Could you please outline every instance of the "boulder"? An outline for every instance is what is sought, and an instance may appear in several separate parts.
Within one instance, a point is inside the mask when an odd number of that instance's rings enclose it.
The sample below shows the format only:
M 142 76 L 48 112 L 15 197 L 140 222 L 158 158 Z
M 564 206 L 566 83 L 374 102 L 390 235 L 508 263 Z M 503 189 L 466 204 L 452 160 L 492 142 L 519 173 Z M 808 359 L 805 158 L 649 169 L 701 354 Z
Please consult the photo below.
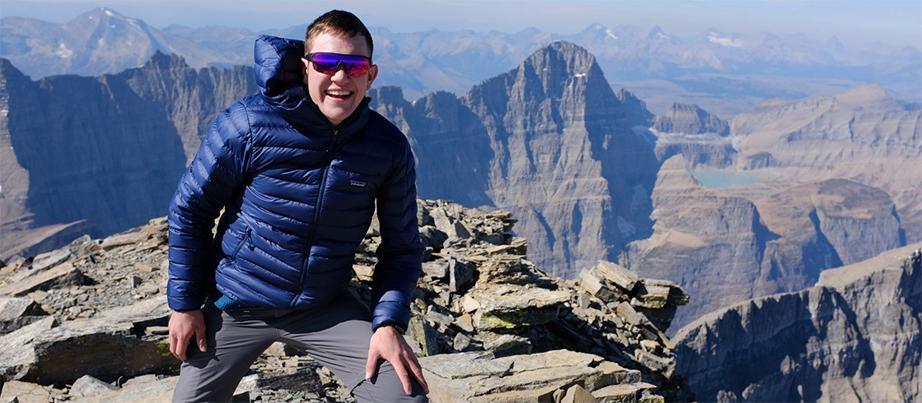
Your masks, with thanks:
M 113 380 L 123 376 L 131 376 L 174 369 L 180 364 L 170 353 L 166 340 L 161 337 L 156 338 L 138 337 L 146 326 L 166 324 L 168 316 L 165 297 L 140 302 L 130 306 L 101 312 L 97 317 L 63 322 L 60 326 L 49 329 L 43 329 L 28 342 L 19 344 L 20 353 L 12 360 L 3 360 L 8 365 L 5 372 L 14 378 L 46 384 L 72 383 L 83 375 L 89 375 L 106 380 Z M 6 336 L 16 336 L 18 331 Z
M 501 357 L 524 354 L 528 354 L 532 352 L 532 346 L 529 338 L 513 335 L 505 334 L 485 341 L 483 345 L 484 349 L 493 352 L 494 356 Z
M 97 395 L 89 397 L 75 399 L 74 402 L 85 403 L 168 403 L 172 401 L 172 396 L 178 380 L 178 375 L 161 379 L 157 379 L 154 377 L 149 377 L 143 382 L 128 382 L 120 389 L 107 392 Z
M 31 403 L 45 403 L 53 401 L 50 394 L 42 385 L 27 382 L 15 381 L 9 381 L 2 384 L 2 392 L 0 392 L 0 402 Z
M 569 388 L 560 403 L 596 403 L 597 399 L 588 391 L 580 385 L 574 385 Z
M 617 264 L 605 261 L 600 261 L 597 265 L 580 273 L 579 279 L 581 287 L 589 293 L 606 302 L 613 302 L 618 300 L 620 296 L 631 293 L 641 280 L 637 274 Z
M 24 297 L 18 297 L 8 298 L 0 297 L 0 335 L 6 334 L 31 323 L 44 318 L 47 314 L 35 301 L 30 298 Z
M 82 272 L 69 263 L 64 263 L 49 270 L 37 273 L 0 288 L 0 295 L 18 296 L 22 296 L 37 290 L 46 290 L 71 285 L 79 285 L 84 283 L 84 277 Z
M 496 358 L 491 354 L 480 352 L 460 353 L 421 358 L 420 362 L 430 387 L 430 398 L 434 401 L 503 402 L 535 402 L 554 401 L 555 394 L 561 396 L 571 385 L 578 384 L 588 390 L 596 390 L 623 380 L 638 382 L 640 375 L 638 371 L 627 370 L 596 355 L 563 350 L 554 350 L 549 352 Z
M 472 282 L 474 278 L 474 265 L 468 262 L 455 256 L 450 256 L 448 269 L 449 273 L 449 290 L 454 293 L 460 293 L 466 290 Z
M 82 398 L 95 396 L 113 391 L 120 389 L 119 388 L 89 375 L 85 375 L 75 380 L 69 391 L 71 397 L 75 397 Z
M 476 327 L 480 329 L 514 329 L 544 324 L 556 320 L 563 304 L 569 300 L 569 293 L 564 291 L 558 291 L 541 288 L 502 285 L 488 292 L 478 292 L 473 297 L 479 302 L 480 307 L 473 316 Z
M 120 246 L 135 244 L 139 244 L 148 239 L 149 235 L 143 231 L 134 231 L 126 233 L 119 234 L 108 237 L 103 240 L 100 245 L 102 249 L 107 250 L 113 249 Z
M 55 249 L 55 250 L 40 254 L 34 257 L 31 266 L 31 271 L 39 272 L 51 267 L 55 266 L 65 261 L 72 256 L 71 252 L 66 248 Z
M 23 370 L 27 368 L 29 363 L 34 363 L 37 359 L 33 345 L 35 339 L 53 327 L 56 323 L 54 318 L 50 316 L 23 327 L 6 335 L 0 336 L 0 375 L 4 380 L 18 379 L 23 377 Z

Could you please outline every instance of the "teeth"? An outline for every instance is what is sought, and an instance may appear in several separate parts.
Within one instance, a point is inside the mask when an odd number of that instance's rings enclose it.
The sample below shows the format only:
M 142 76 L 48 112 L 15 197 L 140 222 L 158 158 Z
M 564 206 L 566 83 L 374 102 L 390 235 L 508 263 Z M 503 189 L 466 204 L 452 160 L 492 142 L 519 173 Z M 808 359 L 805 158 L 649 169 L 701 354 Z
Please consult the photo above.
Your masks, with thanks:
M 353 92 L 349 91 L 329 90 L 325 91 L 328 95 L 335 96 L 340 96 L 342 97 L 351 95 L 352 93 Z

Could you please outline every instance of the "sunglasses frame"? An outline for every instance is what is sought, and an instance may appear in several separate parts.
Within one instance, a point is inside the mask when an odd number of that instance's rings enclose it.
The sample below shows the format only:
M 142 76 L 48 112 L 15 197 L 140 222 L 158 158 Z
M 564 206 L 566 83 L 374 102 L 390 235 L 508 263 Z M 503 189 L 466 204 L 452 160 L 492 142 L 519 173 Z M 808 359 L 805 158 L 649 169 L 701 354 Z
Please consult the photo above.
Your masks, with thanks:
M 374 65 L 371 61 L 370 57 L 362 55 L 346 54 L 342 54 L 330 52 L 312 52 L 305 55 L 302 59 L 309 61 L 312 65 L 314 70 L 319 73 L 329 76 L 333 76 L 341 69 L 350 77 L 356 77 L 367 73 Z M 315 55 L 320 55 L 335 57 L 338 61 L 332 71 L 326 71 L 318 67 L 323 63 L 319 63 L 314 60 Z M 368 62 L 367 68 L 362 71 L 357 72 L 353 64 L 350 64 L 349 59 L 355 61 L 359 58 Z

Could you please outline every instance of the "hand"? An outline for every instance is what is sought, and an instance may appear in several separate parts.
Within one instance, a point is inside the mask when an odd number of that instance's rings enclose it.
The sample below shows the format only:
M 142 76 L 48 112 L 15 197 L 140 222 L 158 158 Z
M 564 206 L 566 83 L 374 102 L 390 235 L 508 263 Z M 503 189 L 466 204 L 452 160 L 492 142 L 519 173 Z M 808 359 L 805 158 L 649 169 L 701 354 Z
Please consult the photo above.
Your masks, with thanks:
M 411 395 L 412 391 L 410 373 L 418 381 L 425 393 L 429 394 L 429 389 L 423 375 L 421 367 L 415 355 L 398 331 L 391 326 L 384 325 L 378 328 L 372 336 L 370 341 L 368 357 L 365 372 L 365 379 L 369 380 L 376 374 L 378 361 L 383 358 L 392 365 L 407 395 Z
M 170 317 L 168 326 L 169 332 L 169 336 L 170 352 L 178 359 L 184 361 L 187 359 L 186 353 L 190 339 L 195 336 L 200 351 L 205 352 L 207 348 L 206 337 L 206 329 L 203 315 L 201 310 L 192 310 L 194 311 L 179 312 L 173 311 Z

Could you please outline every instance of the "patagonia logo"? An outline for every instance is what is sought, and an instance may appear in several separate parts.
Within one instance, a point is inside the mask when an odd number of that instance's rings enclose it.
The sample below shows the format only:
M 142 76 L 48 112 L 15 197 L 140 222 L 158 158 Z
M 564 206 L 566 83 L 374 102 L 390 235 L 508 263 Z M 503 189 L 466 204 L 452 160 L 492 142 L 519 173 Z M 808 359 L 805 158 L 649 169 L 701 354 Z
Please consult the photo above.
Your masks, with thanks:
M 367 182 L 353 179 L 354 180 L 350 180 L 350 185 L 355 187 L 364 188 L 367 186 Z

